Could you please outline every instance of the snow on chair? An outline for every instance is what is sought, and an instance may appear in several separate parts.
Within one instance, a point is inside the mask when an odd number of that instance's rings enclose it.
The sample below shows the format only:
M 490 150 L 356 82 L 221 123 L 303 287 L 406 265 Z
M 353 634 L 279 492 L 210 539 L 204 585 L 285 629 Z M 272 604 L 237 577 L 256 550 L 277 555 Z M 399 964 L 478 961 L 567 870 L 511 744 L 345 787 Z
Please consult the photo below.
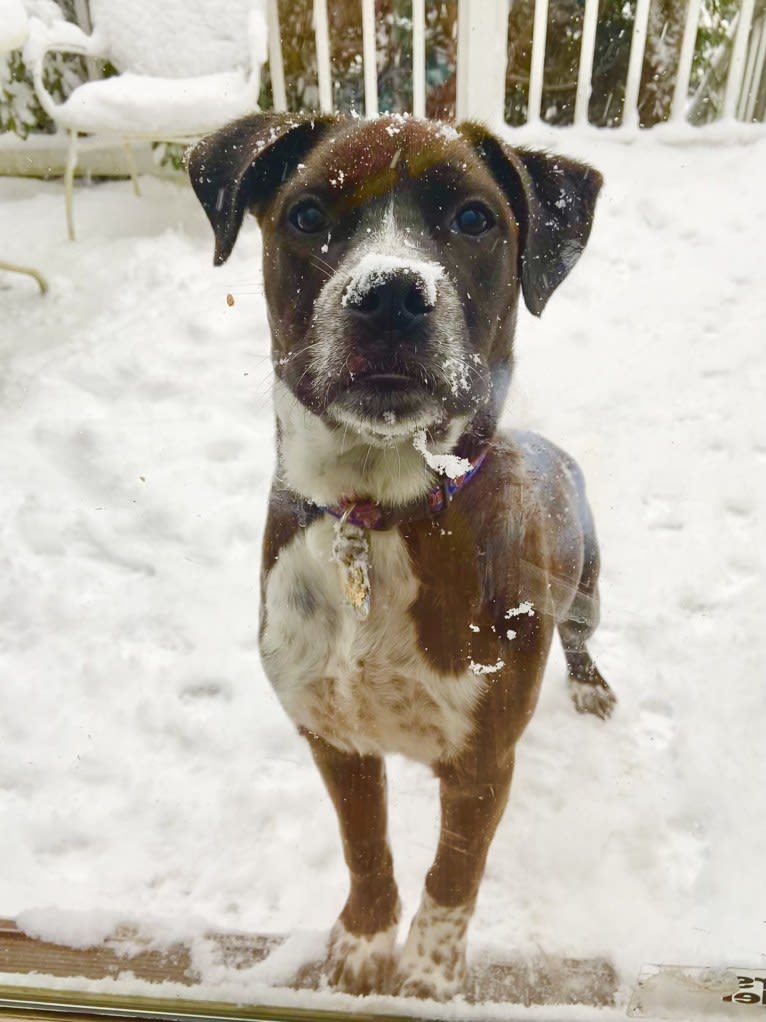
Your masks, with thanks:
M 27 39 L 29 27 L 27 14 L 20 0 L 0 0 L 0 54 L 8 53 L 22 46 Z M 46 280 L 36 269 L 0 260 L 0 270 L 14 272 L 31 276 L 37 281 L 41 293 L 45 293 L 49 289 Z
M 68 238 L 74 239 L 73 182 L 81 136 L 90 135 L 87 145 L 125 145 L 135 192 L 139 193 L 130 142 L 136 140 L 188 143 L 231 120 L 257 109 L 261 66 L 266 61 L 267 35 L 265 0 L 164 0 L 159 4 L 151 0 L 89 0 L 93 31 L 89 36 L 74 24 L 58 20 L 50 28 L 37 19 L 30 19 L 30 37 L 25 48 L 25 58 L 31 69 L 39 102 L 57 126 L 70 134 L 65 180 Z M 56 103 L 44 85 L 43 68 L 47 52 L 69 52 L 110 62 L 120 72 L 115 76 L 83 83 L 62 103 Z

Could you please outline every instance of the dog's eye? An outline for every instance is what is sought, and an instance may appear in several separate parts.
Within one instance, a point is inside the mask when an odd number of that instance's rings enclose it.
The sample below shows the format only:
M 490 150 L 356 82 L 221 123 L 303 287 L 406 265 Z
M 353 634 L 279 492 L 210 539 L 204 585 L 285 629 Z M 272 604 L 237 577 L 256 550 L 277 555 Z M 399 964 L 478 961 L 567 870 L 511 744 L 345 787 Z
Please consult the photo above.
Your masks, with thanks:
M 328 225 L 328 217 L 315 200 L 305 200 L 293 207 L 289 214 L 289 220 L 298 230 L 304 233 L 311 234 L 324 230 Z
M 475 203 L 462 208 L 453 221 L 453 230 L 467 235 L 476 236 L 483 234 L 493 226 L 494 219 L 490 211 L 483 205 Z

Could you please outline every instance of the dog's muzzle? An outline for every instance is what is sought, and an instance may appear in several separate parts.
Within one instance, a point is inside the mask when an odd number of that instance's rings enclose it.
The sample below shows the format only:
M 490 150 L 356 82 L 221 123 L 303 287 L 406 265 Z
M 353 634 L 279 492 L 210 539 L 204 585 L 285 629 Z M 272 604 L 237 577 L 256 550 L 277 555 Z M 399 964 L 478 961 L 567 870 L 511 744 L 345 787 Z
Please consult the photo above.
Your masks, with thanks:
M 311 349 L 310 381 L 313 399 L 321 414 L 326 411 L 331 421 L 387 441 L 422 428 L 441 428 L 452 416 L 467 414 L 480 398 L 472 393 L 472 383 L 479 378 L 467 345 L 465 319 L 456 286 L 440 263 L 408 254 L 369 250 L 351 255 L 323 287 L 318 298 L 312 329 L 315 341 Z

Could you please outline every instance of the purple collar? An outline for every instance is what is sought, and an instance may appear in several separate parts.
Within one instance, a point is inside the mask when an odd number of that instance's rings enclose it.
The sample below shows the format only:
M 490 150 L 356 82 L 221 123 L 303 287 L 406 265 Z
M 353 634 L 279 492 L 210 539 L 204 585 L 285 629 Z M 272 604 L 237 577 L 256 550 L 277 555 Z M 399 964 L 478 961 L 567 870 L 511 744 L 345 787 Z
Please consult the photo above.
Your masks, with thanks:
M 383 506 L 375 502 L 351 497 L 343 497 L 339 504 L 334 506 L 319 506 L 319 510 L 358 527 L 378 531 L 389 529 L 397 525 L 438 514 L 447 508 L 457 493 L 462 490 L 479 471 L 487 455 L 486 447 L 470 462 L 470 466 L 464 474 L 453 479 L 446 477 L 423 498 L 400 507 Z

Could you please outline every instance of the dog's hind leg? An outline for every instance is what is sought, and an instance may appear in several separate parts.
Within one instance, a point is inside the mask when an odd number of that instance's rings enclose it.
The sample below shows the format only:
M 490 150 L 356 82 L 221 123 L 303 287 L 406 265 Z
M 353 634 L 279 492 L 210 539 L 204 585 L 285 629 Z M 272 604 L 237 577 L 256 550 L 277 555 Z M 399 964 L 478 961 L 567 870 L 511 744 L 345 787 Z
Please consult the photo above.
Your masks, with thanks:
M 610 716 L 616 703 L 615 695 L 600 673 L 589 653 L 586 643 L 594 632 L 599 620 L 599 604 L 598 579 L 600 564 L 599 552 L 590 511 L 584 501 L 583 525 L 585 530 L 583 567 L 575 596 L 569 608 L 566 619 L 558 624 L 558 630 L 566 658 L 570 696 L 578 712 L 593 714 L 603 719 Z
M 330 983 L 345 992 L 356 994 L 384 992 L 392 980 L 394 969 L 394 951 L 400 913 L 400 904 L 393 872 L 393 862 L 387 835 L 386 778 L 383 759 L 375 756 L 363 756 L 342 752 L 311 732 L 304 732 L 337 813 L 343 844 L 344 856 L 350 872 L 350 892 L 345 905 L 330 935 L 327 963 Z

